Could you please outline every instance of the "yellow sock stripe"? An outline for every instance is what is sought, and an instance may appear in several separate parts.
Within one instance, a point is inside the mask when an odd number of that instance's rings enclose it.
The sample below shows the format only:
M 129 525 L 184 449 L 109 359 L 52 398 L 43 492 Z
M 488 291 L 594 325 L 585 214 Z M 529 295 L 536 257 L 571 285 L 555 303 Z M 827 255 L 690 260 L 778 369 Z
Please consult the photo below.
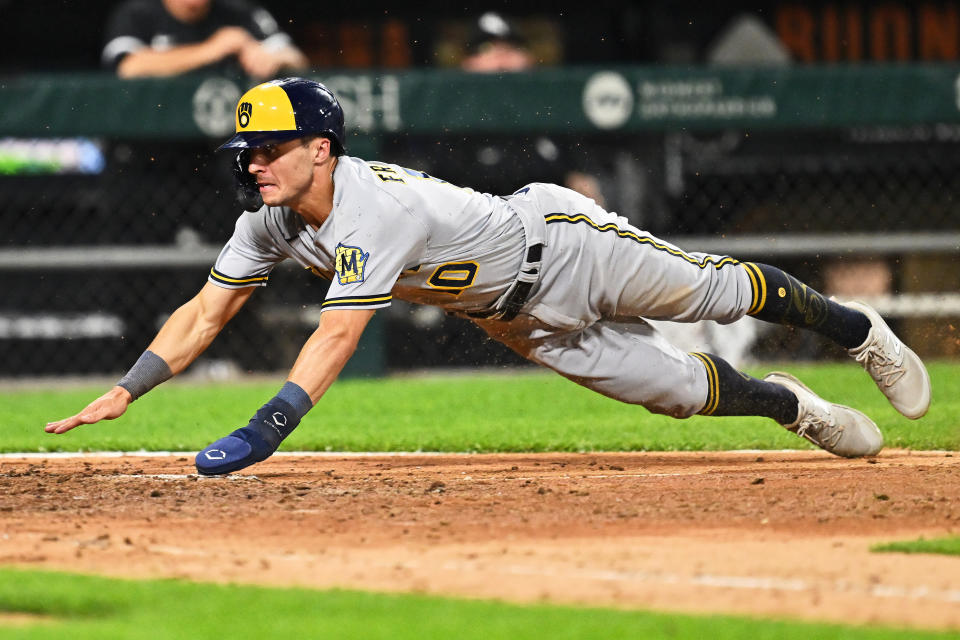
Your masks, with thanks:
M 751 267 L 751 263 L 744 262 L 742 265 L 751 282 L 752 296 L 751 306 L 750 306 L 746 314 L 751 315 L 756 312 L 760 299 L 760 287 L 755 273 Z
M 767 287 L 765 279 L 762 273 L 756 265 L 752 263 L 742 263 L 751 279 L 754 291 L 754 298 L 753 303 L 748 311 L 748 315 L 754 315 L 762 310 L 765 306 L 767 294 Z
M 635 233 L 621 229 L 612 223 L 600 225 L 585 215 L 579 214 L 573 216 L 556 213 L 547 215 L 545 219 L 546 223 L 566 222 L 575 224 L 581 222 L 601 232 L 614 231 L 619 237 L 630 239 L 641 244 L 647 244 L 658 250 L 663 251 L 683 259 L 702 268 L 712 265 L 718 269 L 728 264 L 740 264 L 738 260 L 730 257 L 708 256 L 699 260 L 675 248 L 661 244 L 651 237 L 640 236 Z
M 715 364 L 706 354 L 695 352 L 689 354 L 695 357 L 703 363 L 706 370 L 708 383 L 708 394 L 706 402 L 703 408 L 698 413 L 701 415 L 713 415 L 719 404 L 719 386 L 718 373 Z

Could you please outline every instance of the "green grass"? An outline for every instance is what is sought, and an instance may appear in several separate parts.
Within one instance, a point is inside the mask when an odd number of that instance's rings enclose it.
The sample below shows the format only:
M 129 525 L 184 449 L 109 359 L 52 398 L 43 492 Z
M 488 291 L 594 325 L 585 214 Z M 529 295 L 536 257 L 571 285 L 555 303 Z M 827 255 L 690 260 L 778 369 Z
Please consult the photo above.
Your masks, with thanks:
M 536 451 L 790 449 L 812 447 L 769 420 L 758 418 L 695 418 L 678 420 L 648 413 L 645 409 L 609 400 L 549 372 L 539 373 L 338 381 L 281 448 L 288 450 L 384 451 Z M 4 421 L 0 451 L 151 450 L 196 450 L 247 422 L 256 409 L 281 387 L 282 375 L 275 382 L 198 385 L 168 382 L 133 404 L 122 419 L 79 428 L 59 437 L 43 433 L 44 423 L 74 414 L 106 389 L 100 388 L 0 392 L 0 414 Z M 960 363 L 931 363 L 934 401 L 929 414 L 919 421 L 906 420 L 893 410 L 869 378 L 853 363 L 785 367 L 827 398 L 859 408 L 875 419 L 885 433 L 887 446 L 919 449 L 960 449 Z
M 612 638 L 677 639 L 709 638 L 718 640 L 748 638 L 758 640 L 829 639 L 862 640 L 960 638 L 958 634 L 757 620 L 727 616 L 694 616 L 542 605 L 522 606 L 490 601 L 461 600 L 413 595 L 392 595 L 337 590 L 319 591 L 192 583 L 173 580 L 145 581 L 122 580 L 71 574 L 0 569 L 0 612 L 23 612 L 48 617 L 37 623 L 20 627 L 0 627 L 0 638 L 97 640 L 114 639 L 181 640 L 185 638 L 350 638 L 404 640 L 435 638 L 520 640 L 526 638 L 605 640 Z
M 926 539 L 921 538 L 913 541 L 903 541 L 881 544 L 872 546 L 870 551 L 879 552 L 921 553 L 950 555 L 960 555 L 960 536 L 949 536 L 944 538 Z

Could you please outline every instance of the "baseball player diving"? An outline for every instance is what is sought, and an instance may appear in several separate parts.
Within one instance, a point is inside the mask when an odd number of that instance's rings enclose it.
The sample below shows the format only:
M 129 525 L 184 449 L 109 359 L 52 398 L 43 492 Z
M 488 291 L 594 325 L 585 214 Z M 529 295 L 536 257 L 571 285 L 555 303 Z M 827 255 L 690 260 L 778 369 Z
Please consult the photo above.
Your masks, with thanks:
M 848 457 L 875 455 L 883 446 L 883 435 L 873 421 L 860 411 L 821 399 L 794 376 L 776 371 L 759 380 L 740 372 L 714 354 L 685 352 L 661 338 L 644 319 L 733 322 L 745 316 L 813 330 L 849 350 L 899 412 L 913 420 L 926 414 L 931 398 L 930 378 L 922 362 L 867 304 L 834 302 L 776 267 L 682 250 L 643 231 L 574 191 L 550 184 L 531 183 L 506 196 L 496 196 L 462 188 L 416 170 L 345 155 L 344 116 L 336 97 L 319 82 L 287 77 L 255 86 L 239 99 L 235 135 L 219 148 L 235 150 L 238 193 L 245 209 L 198 295 L 174 312 L 139 359 L 115 386 L 76 415 L 46 425 L 46 432 L 61 434 L 75 427 L 121 416 L 134 400 L 187 367 L 206 348 L 279 262 L 289 258 L 330 281 L 318 327 L 305 343 L 283 387 L 242 427 L 213 443 L 195 456 L 198 473 L 212 475 L 236 471 L 268 458 L 324 394 L 349 359 L 372 315 L 395 298 L 435 306 L 469 319 L 521 355 L 599 393 L 670 416 L 764 416 L 831 453 Z

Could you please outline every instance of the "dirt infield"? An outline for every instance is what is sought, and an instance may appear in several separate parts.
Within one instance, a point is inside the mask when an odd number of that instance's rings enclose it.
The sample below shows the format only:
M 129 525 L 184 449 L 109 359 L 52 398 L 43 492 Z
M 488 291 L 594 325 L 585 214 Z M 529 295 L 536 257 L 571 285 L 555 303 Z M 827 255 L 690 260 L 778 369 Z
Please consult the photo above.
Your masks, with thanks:
M 254 467 L 256 475 L 198 479 L 189 457 L 0 458 L 0 563 L 137 577 L 158 576 L 277 585 L 331 586 L 491 598 L 699 612 L 716 612 L 960 630 L 960 557 L 869 553 L 873 542 L 960 532 L 960 453 L 891 451 L 872 459 L 848 461 L 819 452 L 779 452 L 355 456 L 281 456 Z

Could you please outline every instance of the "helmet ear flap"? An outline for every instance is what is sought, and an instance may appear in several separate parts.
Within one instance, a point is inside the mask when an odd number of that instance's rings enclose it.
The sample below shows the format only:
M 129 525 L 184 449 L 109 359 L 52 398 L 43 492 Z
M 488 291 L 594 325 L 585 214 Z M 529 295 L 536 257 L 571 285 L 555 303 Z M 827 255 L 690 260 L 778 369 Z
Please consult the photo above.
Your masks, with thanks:
M 256 177 L 248 171 L 250 160 L 250 153 L 248 149 L 244 149 L 238 153 L 235 159 L 233 169 L 237 187 L 236 192 L 237 200 L 244 210 L 251 212 L 255 212 L 262 208 L 264 203 L 259 191 L 256 181 Z

